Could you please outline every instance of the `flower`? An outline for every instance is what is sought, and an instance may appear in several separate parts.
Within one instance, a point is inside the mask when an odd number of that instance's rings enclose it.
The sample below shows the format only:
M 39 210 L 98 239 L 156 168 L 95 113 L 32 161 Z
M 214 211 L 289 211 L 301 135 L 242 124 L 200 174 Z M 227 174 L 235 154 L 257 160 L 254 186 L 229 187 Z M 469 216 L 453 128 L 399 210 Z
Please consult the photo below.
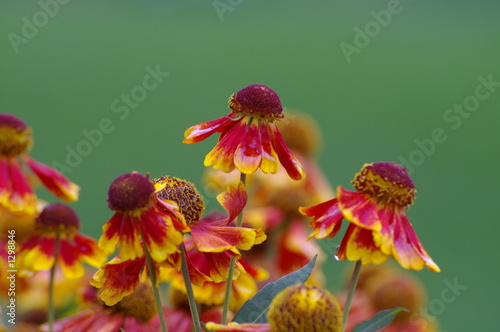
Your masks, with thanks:
M 124 298 L 119 302 L 111 306 L 108 306 L 101 302 L 97 301 L 95 305 L 74 316 L 61 319 L 56 321 L 54 325 L 54 331 L 74 332 L 95 331 L 107 331 L 111 332 L 128 331 L 143 332 L 156 331 L 160 331 L 160 327 L 154 318 L 156 315 L 156 308 L 152 289 L 150 284 L 145 283 L 141 283 L 134 292 Z M 47 325 L 42 325 L 42 331 L 47 331 L 49 330 Z
M 312 286 L 298 284 L 286 288 L 276 295 L 271 304 L 267 314 L 267 318 L 273 332 L 300 331 L 304 332 L 315 331 L 329 331 L 333 332 L 342 330 L 342 312 L 340 304 L 334 296 L 328 291 Z
M 18 269 L 28 274 L 35 271 L 51 269 L 58 254 L 60 259 L 58 261 L 65 276 L 70 279 L 81 278 L 84 274 L 84 269 L 81 263 L 83 261 L 93 266 L 98 267 L 103 263 L 106 257 L 104 253 L 99 249 L 95 240 L 77 232 L 79 228 L 79 221 L 77 215 L 69 206 L 58 203 L 54 203 L 46 206 L 37 218 L 35 226 L 35 233 L 22 244 L 21 244 L 18 256 Z M 56 244 L 58 238 L 59 240 L 59 251 L 56 253 Z
M 218 214 L 210 214 L 203 218 L 204 203 L 195 186 L 188 181 L 168 176 L 153 180 L 155 186 L 162 189 L 157 191 L 158 197 L 175 202 L 179 207 L 179 211 L 184 217 L 190 229 L 189 236 L 185 237 L 184 244 L 187 249 L 187 261 L 192 283 L 200 286 L 206 281 L 221 282 L 227 280 L 230 257 L 241 258 L 239 250 L 249 250 L 253 245 L 261 243 L 267 238 L 261 230 L 242 227 L 236 227 L 230 224 L 239 214 L 246 204 L 247 198 L 244 184 L 240 182 L 239 186 L 231 186 L 228 191 L 217 196 L 217 200 L 228 211 L 228 216 Z M 237 268 L 242 269 L 237 263 Z
M 297 284 L 286 288 L 277 294 L 272 301 L 267 314 L 267 324 L 259 324 L 243 323 L 245 324 L 231 323 L 224 325 L 211 322 L 206 324 L 207 328 L 214 331 L 239 332 L 283 332 L 296 331 L 307 332 L 320 331 L 337 332 L 342 331 L 342 310 L 340 305 L 336 298 L 328 291 L 312 286 Z
M 168 255 L 178 251 L 177 247 L 183 240 L 182 232 L 189 231 L 182 214 L 178 213 L 178 208 L 175 203 L 161 200 L 155 196 L 155 188 L 148 178 L 136 172 L 121 175 L 112 182 L 108 192 L 108 204 L 110 209 L 116 211 L 112 217 L 103 227 L 103 234 L 99 241 L 99 246 L 110 254 L 119 246 L 120 259 L 127 260 L 143 257 L 144 253 L 143 245 L 147 247 L 153 259 L 158 262 L 164 261 Z
M 19 214 L 24 217 L 28 215 L 34 219 L 38 213 L 37 199 L 31 184 L 33 175 L 45 186 L 47 190 L 62 200 L 68 202 L 72 202 L 78 200 L 79 187 L 67 179 L 59 172 L 31 158 L 27 153 L 33 144 L 32 130 L 20 119 L 10 114 L 0 114 L 0 225 L 3 225 L 6 220 L 15 220 L 16 215 Z M 27 172 L 23 164 L 32 172 Z
M 215 169 L 220 169 L 225 172 L 230 172 L 236 168 L 243 174 L 252 174 L 259 168 L 265 173 L 277 173 L 280 162 L 290 177 L 296 180 L 302 179 L 305 175 L 301 165 L 288 149 L 274 121 L 283 118 L 281 102 L 277 94 L 266 85 L 249 85 L 230 97 L 229 102 L 231 113 L 221 118 L 196 125 L 189 128 L 185 131 L 183 142 L 189 144 L 198 143 L 216 132 L 221 134 L 218 143 L 206 157 L 204 162 L 205 166 L 213 165 Z
M 118 257 L 113 258 L 112 260 L 102 266 L 94 275 L 90 281 L 91 285 L 101 290 L 99 296 L 105 304 L 111 306 L 117 303 L 127 296 L 133 293 L 139 285 L 141 279 L 146 279 L 146 257 L 144 256 L 138 258 L 125 260 Z M 159 270 L 157 264 L 155 264 L 155 272 L 158 276 Z
M 424 249 L 405 214 L 405 209 L 414 202 L 416 189 L 405 168 L 396 163 L 388 162 L 380 162 L 371 164 L 365 164 L 360 172 L 355 177 L 353 181 L 356 192 L 347 190 L 340 186 L 337 190 L 337 198 L 306 208 L 299 208 L 302 214 L 313 217 L 309 225 L 314 228 L 309 237 L 323 238 L 336 236 L 341 227 L 342 218 L 347 219 L 350 223 L 337 253 L 338 259 L 343 260 L 347 259 L 353 261 L 361 260 L 363 264 L 373 263 L 379 264 L 385 261 L 391 255 L 403 268 L 408 269 L 420 270 L 425 266 L 433 271 L 440 272 L 439 268 Z

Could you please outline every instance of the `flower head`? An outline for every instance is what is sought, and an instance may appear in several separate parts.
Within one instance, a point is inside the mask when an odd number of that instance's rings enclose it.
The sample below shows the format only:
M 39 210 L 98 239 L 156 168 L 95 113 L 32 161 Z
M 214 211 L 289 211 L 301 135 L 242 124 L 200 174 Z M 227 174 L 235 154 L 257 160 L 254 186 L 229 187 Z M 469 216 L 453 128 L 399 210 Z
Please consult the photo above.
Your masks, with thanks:
M 121 260 L 133 259 L 144 256 L 143 244 L 147 247 L 153 259 L 159 262 L 164 261 L 168 255 L 178 251 L 177 247 L 182 241 L 183 236 L 181 232 L 189 230 L 175 203 L 164 201 L 155 196 L 155 187 L 148 178 L 138 173 L 127 173 L 120 176 L 112 182 L 108 192 L 108 204 L 111 209 L 116 211 L 112 218 L 103 226 L 103 234 L 99 241 L 99 246 L 108 253 L 112 253 L 119 245 Z
M 268 311 L 267 318 L 273 332 L 300 331 L 306 332 L 313 331 L 327 331 L 334 332 L 342 330 L 342 310 L 340 305 L 336 298 L 328 291 L 314 287 L 298 284 L 299 285 L 290 286 L 281 291 L 273 300 Z
M 2 225 L 7 220 L 15 220 L 16 215 L 23 216 L 28 215 L 32 216 L 31 220 L 33 220 L 38 212 L 37 201 L 30 179 L 34 175 L 46 188 L 50 192 L 64 201 L 68 202 L 72 202 L 78 199 L 79 187 L 68 180 L 59 172 L 41 163 L 30 158 L 27 153 L 33 144 L 32 130 L 20 119 L 10 114 L 0 114 L 0 220 Z M 14 217 L 10 218 L 10 214 L 14 214 Z M 27 168 L 32 172 L 27 172 Z
M 364 165 L 362 169 L 355 177 L 353 184 L 357 191 L 349 191 L 340 186 L 337 190 L 337 198 L 306 208 L 299 209 L 305 215 L 314 217 L 309 223 L 313 230 L 310 237 L 322 238 L 335 236 L 340 229 L 343 218 L 347 219 L 350 223 L 337 254 L 338 259 L 360 260 L 365 264 L 371 263 L 378 264 L 383 262 L 391 255 L 403 268 L 419 270 L 425 266 L 434 271 L 439 272 L 439 268 L 428 255 L 416 235 L 405 213 L 405 209 L 414 201 L 416 191 L 412 181 L 404 168 L 396 163 L 385 162 Z
M 135 291 L 126 296 L 119 302 L 113 305 L 109 306 L 97 300 L 93 306 L 72 317 L 64 318 L 55 322 L 54 327 L 54 331 L 102 331 L 118 332 L 123 330 L 140 332 L 155 331 L 160 331 L 159 324 L 155 321 L 156 311 L 153 292 L 150 284 L 142 283 L 138 285 Z M 48 325 L 42 325 L 42 331 L 48 331 Z
M 225 172 L 230 172 L 236 168 L 242 173 L 251 174 L 260 168 L 264 173 L 277 173 L 280 162 L 291 178 L 298 180 L 304 177 L 304 172 L 301 165 L 290 152 L 283 139 L 274 121 L 283 118 L 281 102 L 277 94 L 267 86 L 255 84 L 247 87 L 232 95 L 229 100 L 230 114 L 218 119 L 193 126 L 186 130 L 184 143 L 190 144 L 199 142 L 217 132 L 221 134 L 218 143 L 206 157 L 204 162 L 205 166 L 213 165 L 215 169 L 220 169 Z
M 69 207 L 63 204 L 55 203 L 56 204 L 47 205 L 37 218 L 35 226 L 35 233 L 21 245 L 18 260 L 19 270 L 30 273 L 31 272 L 50 269 L 54 263 L 57 254 L 60 258 L 59 263 L 66 278 L 78 278 L 84 276 L 84 269 L 81 262 L 85 262 L 96 267 L 100 266 L 104 261 L 106 257 L 104 253 L 98 248 L 97 243 L 94 239 L 78 233 L 79 225 L 79 221 L 75 212 Z M 58 252 L 56 252 L 56 242 L 58 238 L 60 242 Z

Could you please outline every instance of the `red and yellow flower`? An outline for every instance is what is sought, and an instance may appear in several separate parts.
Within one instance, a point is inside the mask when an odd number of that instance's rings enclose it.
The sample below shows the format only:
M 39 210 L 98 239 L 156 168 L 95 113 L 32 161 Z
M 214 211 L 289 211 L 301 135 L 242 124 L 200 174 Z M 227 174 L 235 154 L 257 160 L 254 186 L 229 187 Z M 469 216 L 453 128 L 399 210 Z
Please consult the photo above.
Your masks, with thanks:
M 57 255 L 60 266 L 64 275 L 70 279 L 79 278 L 83 276 L 85 271 L 82 262 L 84 262 L 95 267 L 100 266 L 106 258 L 105 253 L 98 248 L 97 241 L 91 238 L 77 232 L 79 228 L 79 221 L 75 212 L 69 207 L 63 204 L 55 203 L 56 204 L 47 205 L 37 218 L 35 226 L 35 233 L 21 245 L 17 259 L 18 269 L 24 273 L 30 274 L 32 272 L 43 270 L 49 270 L 53 266 Z M 56 247 L 60 248 L 56 253 Z
M 170 201 L 165 201 L 155 196 L 155 187 L 148 178 L 138 173 L 126 173 L 114 180 L 108 191 L 108 204 L 111 210 L 116 211 L 112 218 L 103 226 L 103 234 L 99 241 L 99 246 L 107 252 L 112 253 L 118 246 L 120 259 L 125 260 L 133 260 L 144 256 L 144 249 L 142 245 L 146 246 L 152 257 L 156 262 L 163 262 L 168 255 L 178 251 L 178 246 L 183 240 L 182 232 L 186 232 L 190 230 L 186 224 L 183 216 L 178 211 L 176 204 Z
M 271 89 L 264 85 L 251 85 L 230 96 L 229 103 L 231 113 L 221 118 L 196 125 L 186 130 L 183 142 L 189 144 L 200 142 L 215 133 L 220 133 L 219 141 L 209 154 L 205 158 L 204 162 L 205 166 L 213 165 L 215 169 L 220 169 L 225 172 L 230 172 L 236 168 L 242 173 L 251 174 L 260 168 L 265 173 L 277 173 L 280 162 L 291 178 L 298 180 L 303 178 L 305 174 L 301 165 L 288 149 L 274 121 L 283 118 L 281 102 L 277 94 Z
M 78 200 L 79 187 L 67 179 L 60 173 L 44 164 L 34 160 L 27 153 L 33 144 L 32 130 L 20 119 L 10 114 L 0 114 L 0 230 L 7 223 L 17 226 L 14 222 L 19 218 L 28 219 L 32 222 L 38 213 L 38 203 L 32 184 L 35 178 L 43 184 L 47 190 L 63 201 L 72 202 Z
M 421 270 L 424 266 L 433 271 L 441 271 L 422 246 L 405 213 L 405 209 L 413 203 L 416 191 L 413 183 L 405 169 L 396 163 L 386 162 L 365 164 L 352 182 L 357 191 L 349 191 L 340 186 L 337 190 L 337 198 L 319 204 L 314 206 L 300 209 L 303 214 L 314 218 L 309 223 L 313 230 L 309 237 L 323 238 L 336 236 L 341 227 L 342 218 L 347 219 L 350 223 L 336 256 L 341 260 L 347 259 L 354 261 L 361 260 L 363 264 L 373 263 L 378 264 L 384 262 L 390 255 L 405 269 Z
M 95 304 L 82 312 L 74 316 L 61 319 L 55 322 L 53 331 L 70 332 L 105 331 L 113 332 L 126 331 L 146 332 L 155 331 L 161 331 L 159 323 L 156 319 L 156 310 L 153 292 L 150 285 L 146 283 L 141 283 L 134 292 L 128 295 L 114 305 L 108 306 L 96 299 Z M 48 326 L 43 324 L 42 331 L 49 331 Z
M 242 183 L 235 187 L 231 186 L 228 191 L 217 196 L 217 200 L 227 211 L 227 216 L 219 213 L 206 215 L 203 219 L 204 202 L 194 185 L 187 181 L 172 177 L 165 176 L 154 180 L 155 186 L 163 189 L 156 191 L 159 198 L 174 201 L 179 207 L 179 211 L 184 217 L 190 229 L 190 236 L 186 236 L 184 243 L 186 250 L 186 257 L 192 284 L 200 286 L 206 281 L 221 282 L 227 280 L 231 257 L 241 258 L 240 250 L 248 250 L 254 245 L 261 243 L 266 239 L 266 235 L 261 230 L 235 226 L 231 224 L 237 217 L 246 204 L 247 196 L 244 184 Z M 237 262 L 237 270 L 243 270 Z M 236 270 L 235 277 L 239 274 Z M 177 262 L 176 267 L 181 265 Z

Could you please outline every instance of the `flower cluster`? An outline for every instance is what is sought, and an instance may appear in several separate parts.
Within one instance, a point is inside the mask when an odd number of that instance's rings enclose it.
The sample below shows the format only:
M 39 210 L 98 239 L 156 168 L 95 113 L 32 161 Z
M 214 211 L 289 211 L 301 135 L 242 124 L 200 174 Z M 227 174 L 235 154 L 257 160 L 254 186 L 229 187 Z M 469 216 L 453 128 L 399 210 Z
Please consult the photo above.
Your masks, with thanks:
M 217 198 L 220 209 L 206 211 L 205 199 L 192 182 L 169 175 L 154 178 L 134 171 L 117 176 L 109 186 L 107 204 L 111 211 L 109 220 L 102 224 L 102 234 L 97 241 L 79 232 L 80 222 L 76 212 L 67 204 L 78 199 L 78 187 L 56 171 L 30 157 L 27 152 L 32 145 L 32 131 L 23 121 L 10 114 L 0 114 L 0 237 L 1 266 L 11 265 L 7 229 L 23 234 L 17 249 L 18 293 L 32 298 L 40 279 L 45 280 L 41 305 L 37 302 L 19 316 L 24 330 L 129 332 L 154 331 L 198 332 L 205 331 L 333 331 L 350 331 L 382 310 L 404 307 L 411 312 L 390 311 L 395 321 L 380 331 L 437 331 L 436 323 L 416 326 L 411 322 L 424 320 L 420 310 L 425 303 L 425 292 L 418 280 L 383 264 L 390 256 L 404 269 L 441 271 L 421 244 L 405 212 L 415 199 L 415 186 L 404 168 L 394 162 L 377 162 L 364 165 L 353 181 L 354 192 L 339 186 L 335 191 L 315 160 L 321 142 L 319 128 L 312 118 L 295 110 L 284 111 L 277 93 L 267 86 L 256 84 L 244 88 L 229 97 L 229 115 L 189 127 L 184 134 L 184 144 L 198 143 L 215 134 L 220 134 L 214 148 L 206 155 L 204 163 L 208 168 L 203 178 L 206 190 Z M 332 293 L 325 289 L 327 281 L 323 268 L 333 254 L 339 260 L 356 261 L 355 269 L 346 290 Z M 344 218 L 349 224 L 336 252 L 329 249 L 325 253 L 319 240 L 331 238 L 339 234 Z M 38 199 L 34 188 L 39 181 L 48 191 L 66 203 L 49 203 Z M 78 293 L 68 302 L 59 300 L 62 290 L 67 294 Z M 3 275 L 0 289 L 9 287 Z M 97 270 L 85 270 L 83 263 L 93 266 Z M 63 284 L 72 281 L 70 292 Z

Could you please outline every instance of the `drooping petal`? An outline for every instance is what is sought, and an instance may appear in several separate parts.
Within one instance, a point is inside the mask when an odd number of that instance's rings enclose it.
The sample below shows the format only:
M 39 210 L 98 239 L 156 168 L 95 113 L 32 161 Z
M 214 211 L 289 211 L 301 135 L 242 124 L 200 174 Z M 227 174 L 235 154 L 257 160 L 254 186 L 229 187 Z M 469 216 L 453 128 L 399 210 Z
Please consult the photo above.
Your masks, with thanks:
M 21 166 L 15 159 L 5 158 L 0 158 L 0 204 L 6 207 L 13 212 L 23 212 L 33 214 L 37 211 L 37 202 L 36 197 L 22 170 Z
M 36 161 L 32 159 L 26 155 L 23 155 L 23 160 L 36 175 L 47 189 L 49 191 L 57 197 L 64 201 L 69 202 L 73 202 L 78 199 L 80 187 L 75 184 L 71 182 L 59 172 L 40 162 Z
M 224 192 L 218 195 L 217 198 L 218 202 L 229 212 L 229 218 L 223 222 L 226 225 L 236 219 L 247 203 L 248 198 L 244 183 L 240 181 L 237 187 L 231 186 L 230 187 L 228 192 Z
M 234 156 L 236 150 L 246 130 L 247 124 L 240 121 L 230 128 L 224 136 L 221 136 L 217 144 L 206 156 L 204 162 L 205 167 L 213 165 L 214 169 L 219 169 L 224 172 L 228 173 L 235 169 Z
M 172 215 L 170 219 L 175 229 L 181 232 L 185 233 L 190 231 L 189 227 L 186 223 L 185 219 L 183 215 L 179 210 L 178 204 L 173 201 L 161 199 L 162 198 L 157 197 L 156 203 L 163 209 L 167 211 Z
M 74 247 L 78 252 L 81 260 L 94 267 L 99 267 L 103 264 L 106 259 L 106 255 L 103 250 L 98 247 L 97 241 L 92 238 L 82 234 L 76 233 L 73 239 Z
M 140 233 L 135 221 L 133 217 L 127 215 L 123 215 L 119 213 L 115 213 L 111 219 L 103 226 L 103 233 L 98 242 L 99 247 L 104 250 L 107 254 L 111 254 L 120 245 L 120 257 L 125 260 L 128 259 L 134 259 L 138 257 L 142 257 L 144 255 Z
M 231 257 L 239 258 L 240 256 L 230 251 L 225 251 L 218 253 L 203 253 L 207 262 L 208 266 L 209 274 L 210 278 L 216 283 L 226 281 L 228 276 Z M 233 279 L 236 279 L 244 269 L 239 262 L 236 262 Z
M 54 265 L 54 259 L 55 239 L 53 236 L 49 237 L 43 237 L 35 234 L 22 244 L 20 251 L 17 258 L 17 267 L 20 272 L 27 275 L 31 272 L 43 270 L 48 270 Z
M 254 245 L 258 233 L 252 229 L 240 227 L 224 226 L 212 226 L 207 222 L 199 222 L 191 228 L 191 233 L 194 242 L 198 249 L 203 252 L 221 252 L 227 250 L 232 250 L 236 253 L 239 253 L 237 249 L 248 250 Z
M 59 255 L 60 259 L 59 263 L 64 274 L 66 278 L 70 279 L 74 279 L 81 278 L 84 274 L 85 270 L 79 258 L 80 254 L 76 248 L 65 238 L 61 238 L 60 242 L 60 246 Z
M 100 298 L 109 306 L 114 305 L 126 296 L 132 293 L 137 287 L 140 280 L 141 272 L 145 266 L 146 258 L 142 257 L 132 260 L 124 260 L 120 258 L 115 258 L 103 266 L 98 270 L 90 281 L 90 284 L 95 287 L 101 289 Z
M 257 124 L 253 123 L 247 127 L 247 131 L 241 139 L 235 152 L 234 157 L 234 162 L 236 167 L 241 173 L 248 174 L 252 174 L 258 169 L 261 164 L 262 156 L 262 150 L 261 139 Z
M 343 215 L 338 206 L 338 202 L 336 198 L 311 207 L 300 207 L 299 210 L 303 215 L 314 217 L 309 223 L 309 226 L 313 227 L 313 230 L 307 239 L 314 237 L 319 239 L 326 238 L 330 238 L 336 235 L 340 229 L 342 224 Z
M 361 260 L 364 265 L 371 263 L 376 264 L 382 263 L 387 259 L 388 255 L 384 254 L 375 244 L 372 235 L 372 231 L 358 226 L 351 223 L 348 228 L 341 242 L 337 255 L 338 259 L 343 260 L 347 259 L 351 261 L 356 261 Z
M 65 318 L 55 321 L 53 327 L 55 332 L 69 332 L 67 331 L 76 332 L 101 331 L 118 331 L 122 323 L 123 317 L 116 315 L 105 314 L 102 309 L 90 308 L 74 316 Z M 49 328 L 48 324 L 41 325 L 41 331 L 48 332 Z
M 169 254 L 176 252 L 178 250 L 177 246 L 182 243 L 183 237 L 182 233 L 176 230 L 173 225 L 170 216 L 167 215 L 163 216 L 160 215 L 161 212 L 154 209 L 146 211 L 140 216 L 139 225 L 142 231 L 147 246 L 152 258 L 157 262 L 161 262 L 165 260 Z
M 405 214 L 398 214 L 398 218 L 394 224 L 394 245 L 393 256 L 403 268 L 408 269 L 420 270 L 425 266 L 431 270 L 436 272 L 440 272 L 440 269 L 427 253 L 421 244 L 408 219 Z
M 287 172 L 290 177 L 295 180 L 299 180 L 305 177 L 305 173 L 304 170 L 298 161 L 291 153 L 286 145 L 283 138 L 281 134 L 274 124 L 270 129 L 272 143 L 273 147 L 276 152 L 280 162 L 283 166 Z
M 377 201 L 364 193 L 349 191 L 340 186 L 338 186 L 337 193 L 338 205 L 345 218 L 351 222 L 361 227 L 375 231 L 380 232 L 382 225 L 378 212 Z
M 202 141 L 216 132 L 222 132 L 232 125 L 237 123 L 228 115 L 221 118 L 214 120 L 198 124 L 191 127 L 186 130 L 184 134 L 185 140 L 184 138 L 183 143 L 190 144 L 196 143 Z
M 273 147 L 271 135 L 269 132 L 269 127 L 265 123 L 261 123 L 259 129 L 261 138 L 262 152 L 262 159 L 260 169 L 265 173 L 269 173 L 274 174 L 278 171 L 279 167 L 279 163 L 277 154 Z

